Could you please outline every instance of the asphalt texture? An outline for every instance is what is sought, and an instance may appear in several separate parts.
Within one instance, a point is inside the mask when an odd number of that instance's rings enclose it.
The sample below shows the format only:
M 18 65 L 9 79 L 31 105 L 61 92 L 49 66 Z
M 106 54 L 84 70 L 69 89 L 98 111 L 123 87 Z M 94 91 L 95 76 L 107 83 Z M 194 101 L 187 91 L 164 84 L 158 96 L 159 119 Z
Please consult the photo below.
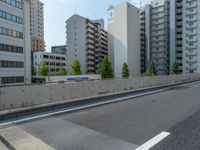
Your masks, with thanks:
M 31 135 L 39 139 L 57 150 L 125 150 L 134 149 L 148 141 L 163 131 L 171 133 L 170 135 L 152 148 L 152 150 L 200 150 L 200 83 L 197 84 L 182 86 L 163 92 L 137 98 L 135 98 L 125 101 L 92 108 L 65 114 L 53 116 L 48 118 L 33 121 L 16 125 Z

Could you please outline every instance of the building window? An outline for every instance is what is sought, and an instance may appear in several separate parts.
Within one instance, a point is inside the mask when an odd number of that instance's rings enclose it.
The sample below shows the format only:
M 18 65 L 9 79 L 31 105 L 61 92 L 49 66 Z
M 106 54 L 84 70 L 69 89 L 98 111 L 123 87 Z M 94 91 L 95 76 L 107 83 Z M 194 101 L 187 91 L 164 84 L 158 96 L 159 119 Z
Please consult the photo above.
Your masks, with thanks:
M 16 7 L 20 9 L 22 9 L 22 3 L 18 1 L 14 0 L 0 0 L 0 1 L 8 4 Z
M 10 52 L 17 53 L 23 53 L 23 47 L 14 46 L 2 44 L 0 44 L 0 51 Z
M 5 12 L 1 10 L 0 11 L 0 18 L 2 18 L 12 21 L 22 24 L 22 18 L 9 13 Z
M 44 58 L 48 59 L 49 58 L 48 55 L 43 55 L 43 59 Z
M 13 37 L 23 39 L 23 34 L 24 33 L 20 32 L 13 30 L 2 27 L 0 27 L 0 34 Z
M 14 83 L 20 83 L 24 82 L 24 77 L 22 76 L 18 76 L 16 77 L 1 77 L 1 84 L 5 84 Z
M 24 68 L 24 62 L 14 61 L 6 61 L 2 60 L 1 62 L 0 60 L 0 67 L 3 68 Z

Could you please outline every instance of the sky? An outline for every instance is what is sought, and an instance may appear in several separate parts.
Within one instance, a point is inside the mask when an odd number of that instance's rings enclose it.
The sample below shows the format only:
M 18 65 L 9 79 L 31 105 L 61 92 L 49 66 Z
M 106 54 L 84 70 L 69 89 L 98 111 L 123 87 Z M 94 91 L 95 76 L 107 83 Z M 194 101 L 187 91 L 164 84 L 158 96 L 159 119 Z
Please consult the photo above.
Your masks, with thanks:
M 44 23 L 45 35 L 46 51 L 51 51 L 51 46 L 61 45 L 65 45 L 66 43 L 66 37 L 65 30 L 66 32 L 65 25 L 65 21 L 75 13 L 75 12 L 80 15 L 84 17 L 92 19 L 96 19 L 103 18 L 105 22 L 105 28 L 107 25 L 107 10 L 110 5 L 112 5 L 127 1 L 132 3 L 135 5 L 140 6 L 140 0 L 42 0 L 40 1 L 44 3 Z M 141 0 L 143 5 L 150 2 L 150 0 Z

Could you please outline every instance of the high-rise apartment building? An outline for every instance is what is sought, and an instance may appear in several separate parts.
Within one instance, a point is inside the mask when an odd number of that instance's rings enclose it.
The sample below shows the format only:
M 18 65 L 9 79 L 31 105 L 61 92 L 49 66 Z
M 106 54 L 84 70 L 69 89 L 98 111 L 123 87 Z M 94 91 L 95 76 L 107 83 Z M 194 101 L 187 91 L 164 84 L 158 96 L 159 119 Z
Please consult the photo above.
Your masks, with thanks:
M 43 6 L 44 4 L 38 0 L 30 0 L 30 23 L 31 39 L 31 50 L 35 52 L 40 51 L 45 51 L 44 33 L 44 17 Z
M 71 65 L 72 61 L 76 56 L 80 61 L 82 74 L 94 74 L 98 72 L 98 67 L 101 61 L 104 57 L 108 55 L 108 37 L 107 33 L 104 29 L 104 23 L 103 19 L 97 20 L 91 20 L 75 14 L 66 21 L 66 30 L 67 37 L 66 35 L 67 43 L 66 41 L 67 47 L 67 63 L 68 73 L 71 72 Z
M 0 0 L 0 85 L 28 84 L 31 83 L 31 59 L 30 26 L 30 17 L 29 13 L 30 11 L 29 0 Z
M 200 13 L 198 10 L 200 9 L 199 0 L 154 0 L 150 4 L 146 5 L 144 9 L 145 15 L 145 34 L 146 40 L 142 46 L 145 47 L 146 55 L 147 59 L 147 63 L 152 60 L 154 63 L 158 74 L 169 74 L 175 61 L 179 66 L 179 73 L 200 73 L 200 55 L 198 51 L 200 51 L 199 47 L 200 45 L 200 38 L 199 28 L 198 24 L 200 23 Z
M 140 14 L 139 9 L 127 2 L 112 6 L 108 9 L 109 16 L 108 29 L 109 36 L 108 37 L 109 44 L 108 48 L 109 54 L 109 58 L 111 61 L 113 65 L 115 77 L 121 77 L 122 75 L 122 67 L 124 63 L 127 63 L 129 68 L 130 76 L 139 76 L 140 74 L 140 21 L 140 17 L 139 19 Z
M 182 70 L 184 74 L 185 73 L 200 73 L 200 25 L 199 27 L 200 21 L 200 1 L 198 0 L 177 0 L 175 4 L 177 13 L 176 20 L 175 28 L 176 28 L 175 32 L 178 33 L 176 37 L 176 43 L 172 43 L 176 46 L 175 57 L 175 58 L 179 64 L 180 70 Z M 180 49 L 182 45 L 182 54 L 180 50 Z M 181 12 L 181 8 L 182 6 L 182 10 Z M 182 65 L 181 63 L 182 60 Z
M 141 47 L 145 47 L 146 57 L 146 59 L 143 67 L 142 68 L 146 67 L 147 70 L 149 62 L 152 61 L 154 62 L 157 72 L 157 74 L 161 75 L 164 74 L 169 74 L 169 49 L 170 45 L 169 40 L 169 32 L 170 34 L 169 25 L 169 0 L 155 0 L 153 1 L 152 1 L 151 5 L 146 5 L 143 11 L 146 14 L 141 16 L 145 20 L 144 25 L 145 23 L 144 32 L 143 30 L 144 35 L 142 35 L 141 38 L 144 36 L 145 38 L 145 42 L 141 43 Z

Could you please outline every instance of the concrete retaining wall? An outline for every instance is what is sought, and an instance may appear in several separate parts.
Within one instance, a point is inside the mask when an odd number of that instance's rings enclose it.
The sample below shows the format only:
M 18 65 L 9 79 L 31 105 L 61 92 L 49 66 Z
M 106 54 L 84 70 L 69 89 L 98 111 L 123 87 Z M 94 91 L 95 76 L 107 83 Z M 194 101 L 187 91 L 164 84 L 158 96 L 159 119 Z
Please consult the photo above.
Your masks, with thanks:
M 155 86 L 163 84 L 167 84 L 185 81 L 196 80 L 200 80 L 200 74 L 190 74 L 186 75 L 161 76 L 155 77 L 147 77 L 128 79 L 105 80 L 93 81 L 81 82 L 69 83 L 65 83 L 45 85 L 20 86 L 12 87 L 0 87 L 0 110 L 11 108 L 18 108 L 37 105 L 42 104 L 56 102 L 65 100 L 68 101 L 73 101 L 73 99 L 81 98 L 99 95 L 116 92 L 139 89 L 140 88 Z

